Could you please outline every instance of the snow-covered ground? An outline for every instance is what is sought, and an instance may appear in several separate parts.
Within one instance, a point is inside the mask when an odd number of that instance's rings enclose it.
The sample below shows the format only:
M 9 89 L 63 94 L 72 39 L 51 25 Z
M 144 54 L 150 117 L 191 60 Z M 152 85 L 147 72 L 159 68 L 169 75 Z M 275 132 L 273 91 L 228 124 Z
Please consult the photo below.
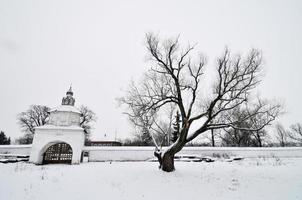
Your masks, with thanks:
M 252 200 L 262 199 L 283 200 L 302 199 L 302 158 L 289 158 L 285 159 L 273 158 L 255 158 L 238 161 L 228 162 L 220 160 L 212 163 L 201 162 L 197 163 L 189 162 L 176 162 L 176 171 L 172 173 L 166 173 L 158 170 L 156 162 L 113 162 L 85 163 L 78 165 L 51 165 L 37 166 L 32 164 L 24 163 L 0 164 L 0 200 L 42 200 L 67 199 L 78 200 L 115 199 L 119 200 L 128 199 L 134 200 L 139 199 L 171 199 L 175 200 L 180 199 L 205 199 L 209 200 L 224 199 L 239 200 L 237 199 Z

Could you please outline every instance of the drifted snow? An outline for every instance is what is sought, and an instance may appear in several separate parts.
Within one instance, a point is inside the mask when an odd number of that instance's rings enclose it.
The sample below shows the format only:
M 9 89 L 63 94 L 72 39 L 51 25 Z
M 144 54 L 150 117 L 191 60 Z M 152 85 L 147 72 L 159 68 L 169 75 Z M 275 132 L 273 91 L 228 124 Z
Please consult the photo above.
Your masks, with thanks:
M 171 199 L 175 200 L 180 199 L 231 199 L 236 200 L 240 199 L 251 200 L 263 199 L 282 200 L 302 199 L 302 158 L 288 159 L 268 158 L 259 158 L 257 159 L 248 159 L 232 162 L 218 161 L 211 163 L 196 163 L 176 162 L 176 171 L 172 173 L 166 173 L 157 169 L 158 164 L 154 162 L 115 162 L 85 163 L 78 165 L 50 165 L 38 166 L 26 163 L 0 164 L 0 199 L 10 200 L 25 199 L 23 200 L 58 199 L 69 199 L 76 200 L 85 199 L 89 200 L 104 199 L 115 199 L 119 200 L 126 199 L 136 200 L 141 199 Z

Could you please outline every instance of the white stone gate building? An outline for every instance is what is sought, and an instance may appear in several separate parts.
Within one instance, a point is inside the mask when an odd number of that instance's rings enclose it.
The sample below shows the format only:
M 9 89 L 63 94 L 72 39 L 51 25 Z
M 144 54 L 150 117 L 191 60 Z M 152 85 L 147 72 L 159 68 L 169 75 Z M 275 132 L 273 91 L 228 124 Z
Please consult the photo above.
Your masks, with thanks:
M 84 145 L 85 137 L 83 128 L 80 127 L 80 117 L 81 113 L 74 105 L 75 101 L 71 87 L 70 87 L 62 101 L 61 105 L 55 108 L 50 111 L 49 120 L 46 125 L 35 128 L 35 132 L 30 156 L 30 162 L 37 164 L 60 163 L 64 163 L 77 164 L 81 162 L 82 152 Z

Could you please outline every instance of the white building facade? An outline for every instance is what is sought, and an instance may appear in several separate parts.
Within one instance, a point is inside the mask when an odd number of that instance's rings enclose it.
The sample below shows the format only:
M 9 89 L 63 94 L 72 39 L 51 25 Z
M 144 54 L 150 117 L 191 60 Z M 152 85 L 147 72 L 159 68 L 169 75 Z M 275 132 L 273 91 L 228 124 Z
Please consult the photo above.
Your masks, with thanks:
M 36 164 L 63 163 L 78 164 L 81 162 L 83 149 L 85 140 L 85 136 L 83 128 L 80 127 L 80 120 L 81 114 L 79 110 L 74 106 L 75 101 L 71 87 L 70 87 L 62 101 L 61 105 L 51 110 L 50 113 L 48 122 L 45 126 L 36 127 L 29 161 Z

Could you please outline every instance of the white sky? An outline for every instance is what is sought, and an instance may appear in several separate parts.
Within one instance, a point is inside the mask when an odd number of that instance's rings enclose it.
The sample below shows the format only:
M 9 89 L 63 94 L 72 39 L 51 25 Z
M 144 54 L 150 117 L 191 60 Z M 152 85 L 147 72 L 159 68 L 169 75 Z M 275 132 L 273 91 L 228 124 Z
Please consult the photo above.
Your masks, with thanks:
M 146 32 L 151 31 L 158 33 L 163 37 L 180 35 L 184 44 L 191 43 L 198 43 L 198 49 L 206 54 L 209 60 L 208 67 L 212 67 L 216 57 L 221 54 L 227 44 L 234 53 L 246 52 L 250 48 L 254 47 L 262 50 L 265 61 L 265 71 L 266 75 L 259 90 L 263 97 L 283 99 L 286 105 L 287 113 L 281 120 L 286 126 L 296 122 L 302 122 L 301 91 L 302 81 L 301 77 L 302 71 L 301 61 L 302 51 L 302 1 L 297 0 L 271 1 L 256 0 L 244 1 L 237 0 L 223 1 L 179 1 L 173 0 L 169 1 L 157 0 L 144 1 L 140 0 L 134 1 L 80 1 L 76 0 L 65 1 L 61 0 L 44 1 L 0 0 L 0 129 L 12 137 L 18 137 L 22 135 L 16 120 L 17 114 L 25 110 L 32 104 L 40 104 L 52 107 L 59 105 L 68 87 L 72 83 L 76 100 L 76 105 L 86 105 L 96 112 L 98 119 L 92 135 L 96 138 L 101 138 L 106 133 L 108 137 L 113 138 L 116 131 L 119 138 L 130 136 L 131 129 L 121 110 L 114 99 L 124 94 L 121 89 L 125 89 L 131 78 L 138 79 L 148 65 L 145 61 L 144 36 Z

